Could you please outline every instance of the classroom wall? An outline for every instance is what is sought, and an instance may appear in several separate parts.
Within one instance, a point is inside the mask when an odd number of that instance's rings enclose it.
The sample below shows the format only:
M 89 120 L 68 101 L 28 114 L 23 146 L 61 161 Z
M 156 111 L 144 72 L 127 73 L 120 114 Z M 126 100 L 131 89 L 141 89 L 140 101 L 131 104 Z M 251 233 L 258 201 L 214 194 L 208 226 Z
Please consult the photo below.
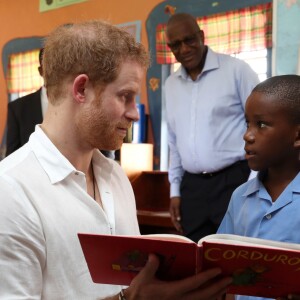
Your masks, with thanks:
M 273 65 L 273 75 L 296 74 L 300 75 L 300 5 L 300 0 L 273 0 L 274 13 L 274 17 L 275 21 L 273 25 L 274 44 L 273 45 L 274 60 Z
M 141 21 L 141 41 L 148 49 L 148 45 L 145 27 L 145 22 L 150 12 L 162 0 L 128 0 L 124 1 L 118 0 L 88 0 L 84 2 L 41 13 L 39 11 L 39 0 L 0 0 L 0 26 L 1 30 L 0 39 L 0 44 L 1 54 L 5 44 L 10 41 L 16 38 L 20 38 L 36 36 L 46 36 L 52 29 L 61 24 L 81 21 L 91 19 L 103 19 L 108 20 L 114 24 L 118 24 L 136 21 Z M 6 123 L 7 105 L 7 93 L 5 80 L 1 60 L 0 71 L 0 144 Z M 146 104 L 146 112 L 148 112 L 146 89 L 146 83 L 142 86 L 141 103 Z

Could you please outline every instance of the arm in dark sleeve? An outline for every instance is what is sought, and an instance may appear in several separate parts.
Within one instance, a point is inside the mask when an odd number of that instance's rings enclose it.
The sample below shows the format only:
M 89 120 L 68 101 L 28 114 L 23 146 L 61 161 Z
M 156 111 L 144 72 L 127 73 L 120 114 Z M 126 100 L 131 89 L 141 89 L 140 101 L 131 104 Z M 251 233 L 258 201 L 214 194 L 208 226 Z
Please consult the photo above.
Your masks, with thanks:
M 8 103 L 7 123 L 7 128 L 6 149 L 6 156 L 7 156 L 12 153 L 16 150 L 21 147 L 20 132 L 20 124 L 19 124 L 17 116 L 13 106 L 12 103 Z

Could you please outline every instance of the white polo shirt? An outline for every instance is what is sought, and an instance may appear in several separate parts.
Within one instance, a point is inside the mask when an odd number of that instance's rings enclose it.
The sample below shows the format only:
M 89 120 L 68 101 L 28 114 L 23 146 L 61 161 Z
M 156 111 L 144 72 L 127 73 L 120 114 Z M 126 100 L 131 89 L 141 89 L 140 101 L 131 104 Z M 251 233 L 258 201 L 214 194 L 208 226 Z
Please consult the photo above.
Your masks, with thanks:
M 38 125 L 28 143 L 5 159 L 0 164 L 0 299 L 81 299 L 101 299 L 118 293 L 120 286 L 96 284 L 92 282 L 77 236 L 78 232 L 106 234 L 139 234 L 134 196 L 130 183 L 120 166 L 112 160 L 106 158 L 96 149 L 93 155 L 93 163 L 95 175 L 103 204 L 103 208 L 92 198 L 86 192 L 85 174 L 77 170 L 58 150 L 48 138 Z

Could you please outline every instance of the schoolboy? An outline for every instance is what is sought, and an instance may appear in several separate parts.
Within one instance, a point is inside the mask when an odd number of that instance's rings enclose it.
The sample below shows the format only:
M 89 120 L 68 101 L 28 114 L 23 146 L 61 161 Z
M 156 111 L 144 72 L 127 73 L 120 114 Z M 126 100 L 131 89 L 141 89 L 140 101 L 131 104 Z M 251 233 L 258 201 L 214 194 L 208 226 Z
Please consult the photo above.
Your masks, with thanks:
M 217 233 L 226 233 L 287 242 L 300 243 L 299 229 L 300 225 L 300 163 L 299 159 L 300 141 L 300 76 L 294 75 L 284 75 L 270 78 L 255 87 L 246 101 L 245 114 L 247 129 L 244 135 L 246 156 L 250 168 L 259 172 L 257 177 L 247 182 L 236 189 L 233 194 L 227 211 Z M 237 296 L 238 299 L 258 299 L 257 297 Z

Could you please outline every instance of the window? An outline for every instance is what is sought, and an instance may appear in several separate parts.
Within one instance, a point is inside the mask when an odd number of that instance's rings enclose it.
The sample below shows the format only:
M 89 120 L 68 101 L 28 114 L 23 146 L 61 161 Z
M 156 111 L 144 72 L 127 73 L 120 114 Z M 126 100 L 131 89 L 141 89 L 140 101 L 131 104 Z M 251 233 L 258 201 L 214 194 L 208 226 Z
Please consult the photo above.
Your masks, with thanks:
M 231 56 L 233 56 L 245 61 L 246 62 L 251 66 L 254 71 L 258 74 L 260 81 L 263 81 L 269 77 L 267 64 L 267 48 L 259 50 L 243 52 L 235 54 L 231 54 Z
M 233 11 L 197 18 L 198 26 L 204 31 L 205 37 L 205 44 L 209 45 L 216 52 L 229 54 L 254 51 L 272 47 L 272 3 L 268 3 L 264 4 L 258 5 L 252 7 L 248 7 Z M 156 29 L 156 59 L 158 64 L 172 64 L 176 62 L 176 59 L 167 45 L 165 36 L 166 24 L 159 24 Z
M 42 84 L 42 78 L 39 77 L 40 82 L 37 88 L 32 87 L 26 90 L 23 88 L 14 89 L 12 83 L 14 81 L 14 77 L 11 66 L 13 65 L 12 59 L 14 55 L 22 54 L 33 51 L 36 51 L 37 55 L 34 55 L 34 60 L 38 62 L 38 53 L 39 49 L 43 47 L 43 43 L 44 37 L 40 37 L 34 36 L 36 37 L 17 38 L 10 41 L 5 44 L 2 50 L 2 60 L 3 72 L 5 76 L 7 83 L 8 97 L 8 101 L 15 99 L 22 95 L 25 95 L 25 93 L 29 93 L 33 90 L 37 90 Z M 6 146 L 6 127 L 4 133 L 2 137 L 2 142 L 0 139 L 0 160 L 4 157 Z M 37 65 L 35 68 L 33 65 L 32 69 L 35 74 L 38 74 Z M 34 85 L 37 86 L 37 83 Z
M 10 101 L 14 100 L 25 95 L 33 92 L 40 88 L 43 84 L 43 79 L 40 75 L 38 71 L 39 63 L 39 53 L 40 49 L 36 49 L 28 51 L 19 53 L 10 54 L 8 66 L 6 81 L 7 79 L 7 84 Z
M 205 33 L 205 43 L 211 47 L 215 52 L 225 53 L 243 60 L 247 62 L 258 75 L 261 81 L 265 80 L 268 77 L 268 53 L 267 48 L 270 48 L 272 43 L 272 3 L 267 3 L 241 9 L 203 17 L 197 19 L 199 26 Z M 163 24 L 158 26 L 156 35 L 157 41 L 157 59 L 158 63 L 171 64 L 171 72 L 175 71 L 179 66 L 175 58 L 166 44 L 165 35 L 165 31 L 166 25 Z
M 269 77 L 268 70 L 268 56 L 267 58 L 268 52 L 266 48 L 264 49 L 244 52 L 233 54 L 230 55 L 232 56 L 241 59 L 248 63 L 251 67 L 258 75 L 260 81 L 263 81 Z M 171 73 L 175 72 L 180 66 L 180 63 L 177 62 L 171 65 Z

